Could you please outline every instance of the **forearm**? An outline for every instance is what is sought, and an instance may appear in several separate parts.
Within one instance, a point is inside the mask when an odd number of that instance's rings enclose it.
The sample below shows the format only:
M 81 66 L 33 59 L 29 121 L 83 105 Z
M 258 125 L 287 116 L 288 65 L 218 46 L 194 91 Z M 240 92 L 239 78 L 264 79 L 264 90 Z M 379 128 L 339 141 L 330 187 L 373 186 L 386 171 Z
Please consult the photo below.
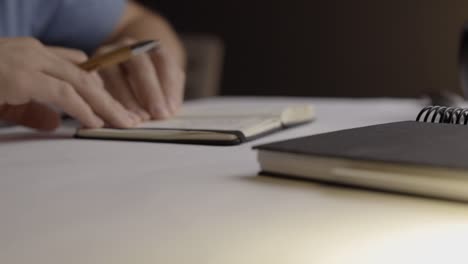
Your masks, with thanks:
M 157 39 L 161 41 L 164 49 L 167 49 L 170 54 L 175 57 L 182 67 L 185 67 L 186 61 L 186 56 L 184 47 L 179 38 L 167 20 L 160 15 L 147 10 L 132 2 L 130 2 L 127 12 L 127 19 L 112 38 L 111 42 L 117 40 L 124 38 L 131 38 L 139 40 L 148 39 Z

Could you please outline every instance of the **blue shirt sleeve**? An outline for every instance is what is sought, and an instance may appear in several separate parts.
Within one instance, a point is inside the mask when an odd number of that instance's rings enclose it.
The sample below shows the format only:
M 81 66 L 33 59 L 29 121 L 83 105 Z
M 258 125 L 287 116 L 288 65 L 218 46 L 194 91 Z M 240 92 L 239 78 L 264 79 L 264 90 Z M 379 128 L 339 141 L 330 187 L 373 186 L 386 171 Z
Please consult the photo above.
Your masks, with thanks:
M 61 0 L 57 6 L 52 17 L 49 21 L 43 32 L 39 33 L 39 39 L 49 45 L 56 45 L 80 49 L 90 53 L 94 51 L 113 31 L 116 27 L 118 22 L 123 15 L 126 3 L 126 0 Z

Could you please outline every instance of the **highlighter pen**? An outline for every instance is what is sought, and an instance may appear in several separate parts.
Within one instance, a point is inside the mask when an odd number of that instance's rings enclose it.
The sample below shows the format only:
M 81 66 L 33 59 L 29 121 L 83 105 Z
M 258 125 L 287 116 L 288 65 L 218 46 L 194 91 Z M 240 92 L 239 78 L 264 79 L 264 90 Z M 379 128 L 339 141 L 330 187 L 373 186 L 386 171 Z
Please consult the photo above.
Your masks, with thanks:
M 160 43 L 158 40 L 147 40 L 143 41 L 117 49 L 108 53 L 96 56 L 91 58 L 85 62 L 78 65 L 81 69 L 89 72 L 104 68 L 105 67 L 115 65 L 126 61 L 132 57 L 149 51 L 160 47 Z

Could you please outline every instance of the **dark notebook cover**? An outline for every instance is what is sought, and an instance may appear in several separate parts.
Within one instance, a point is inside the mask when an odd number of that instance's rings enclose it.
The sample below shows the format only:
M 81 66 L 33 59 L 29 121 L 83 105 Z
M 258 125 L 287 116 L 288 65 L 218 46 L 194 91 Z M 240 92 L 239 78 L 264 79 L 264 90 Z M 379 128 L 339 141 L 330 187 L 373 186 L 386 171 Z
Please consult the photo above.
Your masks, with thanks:
M 284 126 L 266 131 L 250 137 L 245 136 L 242 131 L 238 131 L 232 130 L 233 131 L 221 130 L 206 130 L 200 129 L 196 130 L 184 129 L 175 129 L 181 131 L 200 131 L 222 133 L 235 135 L 237 139 L 229 140 L 210 140 L 188 139 L 173 140 L 151 139 L 137 139 L 117 138 L 85 136 L 81 136 L 75 132 L 74 138 L 88 139 L 120 141 L 130 141 L 153 142 L 167 143 L 190 144 L 204 145 L 223 146 L 228 146 L 239 145 L 246 142 L 252 141 L 259 138 L 266 136 L 287 128 L 294 127 L 291 125 L 289 126 Z M 157 130 L 171 130 L 173 129 L 159 128 Z M 301 123 L 297 125 L 305 124 L 306 123 Z
M 358 160 L 386 162 L 400 164 L 407 164 L 464 169 L 468 169 L 468 126 L 451 124 L 427 123 L 412 121 L 405 121 L 344 130 L 294 139 L 257 146 L 256 149 L 320 156 Z

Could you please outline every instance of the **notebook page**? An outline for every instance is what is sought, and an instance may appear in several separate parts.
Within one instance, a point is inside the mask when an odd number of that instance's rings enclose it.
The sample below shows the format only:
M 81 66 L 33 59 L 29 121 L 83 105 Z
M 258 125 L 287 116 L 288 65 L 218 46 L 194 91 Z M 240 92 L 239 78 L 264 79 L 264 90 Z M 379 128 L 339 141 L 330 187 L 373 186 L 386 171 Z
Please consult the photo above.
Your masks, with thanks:
M 206 117 L 218 117 L 253 117 L 266 116 L 270 117 L 274 116 L 279 118 L 283 112 L 287 107 L 289 105 L 276 105 L 261 107 L 257 104 L 251 104 L 239 106 L 240 105 L 218 104 L 200 104 L 195 107 L 188 105 L 183 107 L 183 108 L 177 116 L 180 117 L 197 117 L 201 116 Z
M 162 129 L 160 128 L 169 129 L 179 129 L 202 130 L 246 131 L 251 129 L 254 127 L 264 126 L 266 124 L 275 123 L 279 123 L 279 119 L 271 116 L 249 116 L 181 116 L 170 119 L 169 120 L 148 122 L 141 125 L 137 128 L 156 129 Z

